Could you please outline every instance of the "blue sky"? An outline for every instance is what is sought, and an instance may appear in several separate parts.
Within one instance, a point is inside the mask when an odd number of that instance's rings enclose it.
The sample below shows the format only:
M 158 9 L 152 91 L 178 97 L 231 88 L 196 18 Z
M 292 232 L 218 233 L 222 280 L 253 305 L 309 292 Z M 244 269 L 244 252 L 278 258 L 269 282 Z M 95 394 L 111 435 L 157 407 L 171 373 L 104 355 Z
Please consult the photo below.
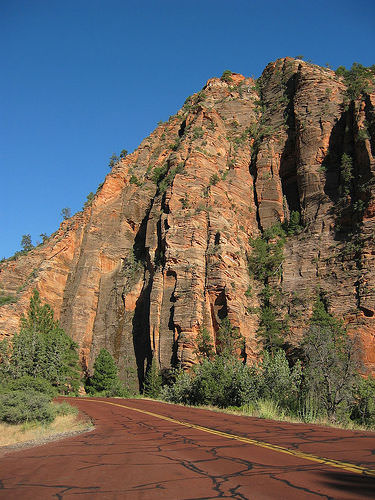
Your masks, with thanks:
M 50 234 L 59 227 L 61 208 L 70 207 L 73 213 L 81 209 L 88 193 L 95 190 L 108 172 L 108 158 L 124 148 L 131 152 L 155 127 L 159 120 L 166 120 L 180 108 L 187 96 L 201 89 L 209 77 L 221 75 L 225 68 L 257 78 L 267 63 L 280 57 L 302 55 L 305 59 L 321 65 L 328 63 L 335 69 L 339 65 L 351 66 L 353 61 L 368 65 L 374 64 L 375 28 L 375 2 L 371 0 L 326 0 L 274 1 L 216 0 L 181 2 L 166 0 L 122 1 L 116 0 L 0 0 L 0 55 L 1 59 L 0 98 L 0 158 L 2 185 L 0 200 L 0 258 L 9 256 L 19 249 L 22 235 L 30 233 L 35 244 L 41 232 Z

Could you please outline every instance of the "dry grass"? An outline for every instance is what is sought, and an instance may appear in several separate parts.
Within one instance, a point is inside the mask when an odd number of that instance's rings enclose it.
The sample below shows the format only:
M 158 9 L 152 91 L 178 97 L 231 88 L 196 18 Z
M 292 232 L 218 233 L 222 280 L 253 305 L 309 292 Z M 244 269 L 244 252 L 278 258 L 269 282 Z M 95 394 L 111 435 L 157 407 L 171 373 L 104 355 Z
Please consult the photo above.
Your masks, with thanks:
M 90 421 L 74 414 L 56 416 L 56 418 L 51 424 L 45 425 L 34 423 L 29 423 L 14 425 L 0 423 L 0 447 L 13 445 L 33 441 L 35 444 L 42 443 L 61 436 L 64 434 L 71 434 L 88 430 L 93 427 Z

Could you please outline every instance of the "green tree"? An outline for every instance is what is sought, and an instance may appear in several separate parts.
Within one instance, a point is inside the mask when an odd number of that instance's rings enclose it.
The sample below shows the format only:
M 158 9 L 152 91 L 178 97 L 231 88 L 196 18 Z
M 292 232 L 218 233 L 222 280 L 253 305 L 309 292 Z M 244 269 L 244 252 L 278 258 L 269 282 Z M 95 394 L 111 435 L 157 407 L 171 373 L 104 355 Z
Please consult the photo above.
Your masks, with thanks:
M 63 218 L 63 220 L 66 220 L 70 218 L 71 216 L 71 209 L 68 207 L 66 207 L 61 210 L 61 215 Z
M 109 163 L 109 167 L 112 168 L 118 163 L 119 159 L 119 158 L 114 152 L 110 158 Z
M 196 337 L 196 354 L 200 357 L 210 359 L 214 356 L 215 352 L 211 337 L 206 327 L 204 327 L 199 329 L 199 331 Z
M 128 156 L 128 151 L 125 149 L 123 149 L 120 153 L 119 158 L 122 159 L 126 158 L 127 154 Z
M 371 427 L 375 427 L 375 376 L 368 376 L 366 379 L 359 375 L 354 391 L 354 403 L 351 418 L 356 421 L 361 425 Z
M 42 240 L 42 243 L 45 243 L 48 239 L 48 237 L 46 233 L 42 233 L 38 236 L 40 236 Z
M 297 211 L 292 211 L 290 215 L 290 219 L 289 220 L 286 224 L 284 222 L 283 226 L 288 236 L 292 236 L 292 235 L 300 233 L 303 229 L 301 223 L 301 216 L 299 212 Z
M 278 299 L 277 291 L 275 291 L 275 286 L 270 284 L 273 278 L 281 275 L 284 258 L 283 251 L 286 233 L 281 224 L 277 224 L 266 229 L 261 237 L 249 241 L 254 250 L 248 259 L 249 272 L 252 277 L 263 283 L 263 288 L 260 295 L 261 305 L 258 310 L 259 318 L 259 327 L 257 333 L 258 340 L 262 343 L 264 348 L 270 351 L 280 348 L 284 342 L 285 331 L 287 327 L 286 321 L 278 317 L 277 310 L 275 303 Z M 297 223 L 297 218 L 295 218 L 293 223 Z
M 244 354 L 244 339 L 240 333 L 239 329 L 232 326 L 228 317 L 225 317 L 220 323 L 216 338 L 216 346 L 217 352 L 220 356 L 227 357 L 238 357 L 238 351 L 241 351 L 241 354 Z
M 158 398 L 161 391 L 162 385 L 162 379 L 160 371 L 156 360 L 153 357 L 152 361 L 151 366 L 149 366 L 145 376 L 144 389 L 144 394 L 151 398 Z
M 302 377 L 302 369 L 300 360 L 295 364 L 293 368 L 290 368 L 285 352 L 281 349 L 277 349 L 272 354 L 266 351 L 262 355 L 262 359 L 260 365 L 260 394 L 262 398 L 271 399 L 276 402 L 282 407 L 286 409 L 293 410 L 297 407 Z
M 283 249 L 285 242 L 285 233 L 280 224 L 279 224 L 265 230 L 262 236 L 255 239 L 251 239 L 250 243 L 253 248 L 253 251 L 249 258 L 249 272 L 258 280 L 267 282 L 272 276 L 276 276 L 281 274 L 281 269 L 284 258 L 283 253 Z
M 24 235 L 23 235 L 21 240 L 21 244 L 23 251 L 27 252 L 33 249 L 34 247 L 32 243 L 31 236 L 30 234 L 26 234 Z
M 115 383 L 118 379 L 118 370 L 115 362 L 112 356 L 106 348 L 102 348 L 99 353 L 94 363 L 94 375 L 90 378 L 88 388 L 89 392 L 100 392 L 110 390 Z
M 352 158 L 347 154 L 345 153 L 342 155 L 340 168 L 342 183 L 341 181 L 340 192 L 341 196 L 346 196 L 350 194 L 351 188 L 351 184 L 353 177 L 354 179 L 353 172 L 353 165 Z
M 282 320 L 279 319 L 275 307 L 271 302 L 271 294 L 266 300 L 265 296 L 270 289 L 268 285 L 264 289 L 262 295 L 262 304 L 259 310 L 259 325 L 256 336 L 262 344 L 264 349 L 270 352 L 281 348 L 284 343 L 284 338 L 287 327 Z
M 375 65 L 370 67 L 366 67 L 359 63 L 354 62 L 350 70 L 348 70 L 343 66 L 338 67 L 336 71 L 335 70 L 336 75 L 343 77 L 347 86 L 347 91 L 346 91 L 348 98 L 352 100 L 358 98 L 361 94 L 365 93 L 370 92 L 374 85 L 375 81 Z
M 92 192 L 90 192 L 87 196 L 86 200 L 83 206 L 83 209 L 85 209 L 91 206 L 92 203 L 95 196 L 96 195 Z
M 307 391 L 317 396 L 322 409 L 330 419 L 335 420 L 349 416 L 348 409 L 353 402 L 353 393 L 357 378 L 357 374 L 360 367 L 360 351 L 357 341 L 348 335 L 342 323 L 327 312 L 323 297 L 318 297 L 315 303 L 309 329 L 305 332 L 302 345 L 306 359 L 304 371 L 304 378 Z
M 80 381 L 80 372 L 79 361 L 76 344 L 64 331 L 55 320 L 52 308 L 47 304 L 42 304 L 38 291 L 34 290 L 30 300 L 29 308 L 26 316 L 21 317 L 21 331 L 13 336 L 11 353 L 8 359 L 9 366 L 8 371 L 13 378 L 19 378 L 26 375 L 34 377 L 41 377 L 47 380 L 61 392 L 65 393 L 78 391 Z

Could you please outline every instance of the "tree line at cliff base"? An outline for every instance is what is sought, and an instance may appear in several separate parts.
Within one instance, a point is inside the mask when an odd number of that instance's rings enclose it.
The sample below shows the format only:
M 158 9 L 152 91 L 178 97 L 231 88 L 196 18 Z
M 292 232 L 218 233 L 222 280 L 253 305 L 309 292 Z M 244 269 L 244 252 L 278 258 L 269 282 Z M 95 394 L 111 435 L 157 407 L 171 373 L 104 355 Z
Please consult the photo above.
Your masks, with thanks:
M 149 364 L 142 390 L 144 396 L 187 405 L 206 405 L 240 411 L 265 418 L 292 419 L 308 422 L 329 422 L 342 425 L 375 428 L 375 378 L 364 373 L 359 342 L 348 335 L 342 322 L 327 313 L 323 299 L 317 295 L 310 323 L 299 346 L 294 347 L 270 344 L 264 345 L 257 361 L 246 360 L 244 340 L 237 329 L 231 326 L 228 318 L 223 319 L 217 333 L 217 343 L 215 348 L 206 329 L 201 329 L 196 340 L 196 354 L 199 361 L 190 371 L 184 371 L 178 366 L 161 374 L 155 361 Z M 11 341 L 0 341 L 0 421 L 11 423 L 31 421 L 51 422 L 56 414 L 50 402 L 57 394 L 78 395 L 84 384 L 86 394 L 108 397 L 124 397 L 135 396 L 122 380 L 113 357 L 106 349 L 101 349 L 95 361 L 93 375 L 82 379 L 82 371 L 79 361 L 77 344 L 67 335 L 54 318 L 53 309 L 47 304 L 42 304 L 38 292 L 34 290 L 27 313 L 21 320 L 20 330 Z

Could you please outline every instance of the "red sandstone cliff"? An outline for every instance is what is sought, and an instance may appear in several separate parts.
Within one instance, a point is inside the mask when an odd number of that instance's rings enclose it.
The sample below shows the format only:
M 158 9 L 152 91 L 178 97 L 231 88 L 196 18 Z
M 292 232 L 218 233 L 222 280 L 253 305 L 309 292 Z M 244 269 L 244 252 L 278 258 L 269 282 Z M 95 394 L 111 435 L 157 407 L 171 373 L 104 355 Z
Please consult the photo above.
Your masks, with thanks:
M 266 228 L 288 217 L 292 211 L 300 211 L 304 226 L 302 233 L 287 238 L 281 279 L 275 285 L 281 289 L 280 314 L 288 314 L 290 321 L 290 343 L 295 342 L 305 327 L 318 288 L 324 291 L 331 312 L 347 322 L 351 331 L 359 332 L 364 342 L 366 365 L 375 370 L 375 247 L 374 243 L 375 201 L 374 181 L 375 169 L 375 93 L 369 92 L 346 104 L 346 83 L 331 70 L 286 57 L 268 65 L 257 84 L 251 79 L 235 74 L 229 83 L 217 78 L 209 80 L 202 91 L 189 98 L 181 110 L 144 140 L 136 151 L 118 163 L 108 175 L 89 208 L 62 223 L 58 231 L 45 243 L 19 258 L 0 263 L 0 286 L 4 292 L 18 297 L 17 303 L 0 306 L 0 333 L 11 336 L 17 329 L 20 315 L 26 310 L 32 289 L 37 288 L 44 300 L 51 304 L 65 329 L 79 344 L 83 363 L 90 369 L 99 349 L 104 346 L 112 352 L 121 367 L 134 365 L 142 379 L 146 362 L 154 353 L 164 369 L 179 359 L 185 367 L 195 362 L 194 340 L 200 327 L 206 326 L 214 340 L 220 320 L 227 315 L 246 339 L 248 354 L 256 352 L 255 334 L 259 319 L 254 310 L 259 304 L 259 284 L 248 274 L 249 237 L 256 237 Z M 343 152 L 353 157 L 354 186 L 343 203 L 340 164 Z M 341 209 L 339 230 L 337 208 L 339 204 L 348 206 Z M 251 286 L 254 294 L 244 294 Z M 360 201 L 362 209 L 354 210 Z

